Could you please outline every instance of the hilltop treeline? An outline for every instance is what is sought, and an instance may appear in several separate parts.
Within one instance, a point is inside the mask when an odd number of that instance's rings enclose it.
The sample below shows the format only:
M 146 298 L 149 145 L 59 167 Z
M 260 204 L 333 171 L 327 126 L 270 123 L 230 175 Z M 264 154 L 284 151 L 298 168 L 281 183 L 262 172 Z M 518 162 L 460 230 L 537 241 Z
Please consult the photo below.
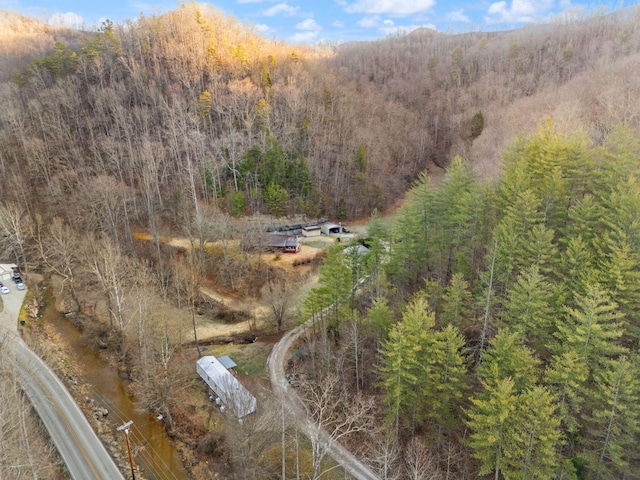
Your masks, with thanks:
M 385 99 L 415 113 L 411 129 L 419 133 L 424 143 L 420 154 L 429 156 L 437 165 L 446 166 L 454 154 L 470 157 L 474 165 L 483 165 L 482 173 L 496 176 L 500 157 L 515 136 L 524 131 L 533 131 L 549 114 L 569 130 L 584 129 L 601 139 L 617 122 L 637 122 L 638 103 L 634 99 L 640 91 L 633 67 L 638 61 L 639 30 L 637 26 L 640 12 L 637 8 L 630 8 L 610 15 L 598 14 L 583 18 L 501 32 L 472 32 L 455 36 L 422 28 L 409 34 L 374 42 L 363 42 L 344 45 L 332 61 L 342 81 L 355 82 L 359 88 L 370 88 L 381 93 Z M 628 98 L 629 109 L 623 113 L 622 98 Z
M 22 68 L 34 59 L 48 54 L 56 42 L 61 42 L 67 45 L 75 47 L 79 45 L 84 34 L 79 31 L 58 26 L 49 25 L 35 19 L 19 15 L 12 12 L 0 11 L 0 86 L 10 80 L 15 71 Z
M 506 153 L 504 176 L 490 185 L 475 176 L 469 163 L 457 157 L 451 165 L 441 186 L 435 186 L 425 175 L 416 182 L 392 229 L 374 219 L 367 242 L 370 252 L 360 255 L 334 250 L 322 268 L 319 285 L 306 300 L 307 313 L 315 318 L 317 337 L 325 341 L 308 342 L 301 352 L 310 356 L 304 371 L 311 390 L 321 391 L 326 377 L 338 371 L 344 380 L 344 398 L 375 399 L 377 419 L 358 443 L 371 446 L 365 455 L 382 478 L 476 478 L 491 474 L 492 478 L 563 479 L 637 479 L 640 462 L 640 221 L 640 145 L 636 132 L 616 127 L 599 146 L 583 136 L 563 136 L 548 123 L 531 138 L 522 138 Z M 350 410 L 333 410 L 333 421 L 344 422 Z

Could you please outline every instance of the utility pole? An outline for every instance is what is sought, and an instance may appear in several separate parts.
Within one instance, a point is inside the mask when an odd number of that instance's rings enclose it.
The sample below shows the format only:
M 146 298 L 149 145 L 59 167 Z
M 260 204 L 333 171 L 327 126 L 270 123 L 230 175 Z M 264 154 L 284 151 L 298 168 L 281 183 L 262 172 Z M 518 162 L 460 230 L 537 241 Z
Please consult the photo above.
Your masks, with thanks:
M 129 427 L 134 422 L 130 420 L 119 427 L 117 427 L 117 431 L 124 431 L 126 442 L 128 454 L 129 461 L 131 470 L 132 480 L 136 480 L 135 477 L 135 472 L 132 455 L 130 446 L 129 435 Z
M 282 467 L 282 480 L 286 480 L 286 472 L 285 441 L 285 423 L 284 404 L 284 400 L 281 405 L 282 423 L 282 442 L 281 446 L 282 452 L 282 458 L 281 460 L 282 464 L 281 469 Z

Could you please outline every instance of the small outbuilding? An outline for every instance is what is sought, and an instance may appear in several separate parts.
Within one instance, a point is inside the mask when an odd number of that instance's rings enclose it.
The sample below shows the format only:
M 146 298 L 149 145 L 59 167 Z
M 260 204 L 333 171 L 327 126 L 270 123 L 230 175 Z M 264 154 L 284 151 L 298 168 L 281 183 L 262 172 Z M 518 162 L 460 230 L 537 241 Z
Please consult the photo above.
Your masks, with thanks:
M 237 418 L 241 418 L 256 411 L 257 406 L 257 402 L 255 398 L 217 358 L 213 356 L 204 356 L 197 361 L 196 370 L 200 377 L 204 380 L 214 393 L 224 404 L 228 408 L 232 411 Z
M 218 357 L 217 358 L 220 363 L 230 372 L 235 376 L 236 374 L 236 369 L 237 365 L 229 356 L 225 355 L 224 356 Z
M 325 235 L 336 235 L 342 233 L 342 229 L 341 225 L 329 222 L 326 222 L 320 226 L 321 230 L 321 233 Z
M 13 278 L 14 274 L 17 270 L 17 265 L 12 263 L 8 263 L 10 264 L 0 264 L 0 281 L 4 282 L 9 280 Z
M 310 226 L 306 226 L 302 227 L 302 236 L 307 237 L 313 237 L 320 236 L 321 234 L 321 227 L 317 225 L 308 225 Z

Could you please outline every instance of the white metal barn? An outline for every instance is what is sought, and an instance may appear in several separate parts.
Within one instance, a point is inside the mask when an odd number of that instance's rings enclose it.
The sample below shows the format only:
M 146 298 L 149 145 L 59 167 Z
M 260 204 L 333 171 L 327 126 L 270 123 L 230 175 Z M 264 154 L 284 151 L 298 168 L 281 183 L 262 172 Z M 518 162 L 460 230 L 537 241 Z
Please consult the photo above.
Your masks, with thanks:
M 256 399 L 222 364 L 218 359 L 213 356 L 204 356 L 197 361 L 197 372 L 213 391 L 230 410 L 234 413 L 236 417 L 241 418 L 256 411 Z
M 327 235 L 336 235 L 342 233 L 342 229 L 341 225 L 330 222 L 327 222 L 320 225 L 321 231 L 322 234 Z

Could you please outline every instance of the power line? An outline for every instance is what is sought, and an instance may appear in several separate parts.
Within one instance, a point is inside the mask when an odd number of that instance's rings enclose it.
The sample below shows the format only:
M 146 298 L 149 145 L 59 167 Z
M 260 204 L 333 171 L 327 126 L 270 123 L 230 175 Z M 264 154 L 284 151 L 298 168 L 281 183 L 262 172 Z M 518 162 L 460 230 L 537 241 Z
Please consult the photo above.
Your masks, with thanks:
M 171 470 L 160 454 L 139 431 L 139 429 L 131 428 L 130 435 L 134 443 L 142 447 L 136 450 L 136 456 L 143 459 L 145 464 L 153 468 L 157 476 L 167 479 L 177 480 L 178 478 Z M 105 406 L 117 422 L 125 422 L 127 417 L 126 413 L 122 411 L 94 386 L 85 379 L 83 379 L 88 386 L 92 389 L 97 400 Z M 78 377 L 82 378 L 79 374 Z

